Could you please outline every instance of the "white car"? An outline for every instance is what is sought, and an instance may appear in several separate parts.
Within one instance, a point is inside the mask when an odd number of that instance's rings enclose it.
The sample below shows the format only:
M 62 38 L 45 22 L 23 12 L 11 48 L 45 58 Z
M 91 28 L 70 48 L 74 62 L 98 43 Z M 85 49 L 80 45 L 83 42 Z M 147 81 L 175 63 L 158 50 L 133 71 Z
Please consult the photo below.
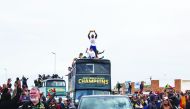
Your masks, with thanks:
M 79 102 L 78 109 L 133 109 L 133 108 L 130 101 L 128 97 L 123 95 L 90 95 L 86 96 L 82 96 L 82 97 Z

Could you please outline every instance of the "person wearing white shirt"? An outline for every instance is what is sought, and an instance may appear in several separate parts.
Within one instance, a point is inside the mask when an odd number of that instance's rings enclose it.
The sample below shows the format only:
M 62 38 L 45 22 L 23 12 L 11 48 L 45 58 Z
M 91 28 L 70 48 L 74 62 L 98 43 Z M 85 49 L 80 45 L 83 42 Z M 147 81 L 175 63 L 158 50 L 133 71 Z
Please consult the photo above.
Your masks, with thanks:
M 86 51 L 87 54 L 89 59 L 93 59 L 96 58 L 96 55 L 92 48 L 91 47 L 88 51 L 88 47 Z
M 98 52 L 96 46 L 97 32 L 96 34 L 95 30 L 90 30 L 89 35 L 88 33 L 88 37 L 89 39 L 91 44 L 90 47 L 95 53 L 96 57 L 97 57 Z M 95 34 L 92 34 L 93 33 Z

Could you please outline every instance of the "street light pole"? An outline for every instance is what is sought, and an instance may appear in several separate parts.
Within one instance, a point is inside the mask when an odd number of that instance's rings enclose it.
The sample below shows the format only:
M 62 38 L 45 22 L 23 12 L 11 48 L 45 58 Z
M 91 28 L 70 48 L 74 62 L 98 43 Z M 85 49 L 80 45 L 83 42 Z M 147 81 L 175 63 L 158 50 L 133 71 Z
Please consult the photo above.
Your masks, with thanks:
M 54 56 L 54 72 L 56 75 L 56 53 L 55 52 L 51 52 Z

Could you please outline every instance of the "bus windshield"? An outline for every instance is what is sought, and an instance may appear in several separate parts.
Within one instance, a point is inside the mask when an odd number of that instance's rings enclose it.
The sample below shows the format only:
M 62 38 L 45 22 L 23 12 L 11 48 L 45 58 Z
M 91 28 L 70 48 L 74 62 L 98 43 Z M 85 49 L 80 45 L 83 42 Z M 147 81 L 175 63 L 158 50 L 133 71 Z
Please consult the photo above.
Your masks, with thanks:
M 76 99 L 80 100 L 80 98 L 84 95 L 107 95 L 111 93 L 108 91 L 92 90 L 78 90 L 80 91 L 76 91 Z
M 65 87 L 66 85 L 65 81 L 57 80 L 48 80 L 46 83 L 46 87 Z
M 76 65 L 76 69 L 78 74 L 87 74 L 91 73 L 100 74 L 110 74 L 110 64 L 107 64 L 103 63 L 105 64 L 99 63 L 81 63 Z

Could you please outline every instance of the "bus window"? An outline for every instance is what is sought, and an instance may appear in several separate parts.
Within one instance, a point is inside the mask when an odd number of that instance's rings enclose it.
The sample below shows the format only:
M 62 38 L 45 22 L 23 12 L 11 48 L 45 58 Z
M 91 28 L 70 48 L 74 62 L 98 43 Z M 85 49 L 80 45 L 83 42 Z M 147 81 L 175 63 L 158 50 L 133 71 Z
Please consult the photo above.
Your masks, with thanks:
M 76 69 L 77 71 L 77 73 L 83 73 L 81 74 L 90 73 L 94 73 L 94 64 L 78 64 Z
M 91 64 L 79 63 L 81 64 L 77 64 L 76 69 L 77 73 L 80 74 L 87 74 L 91 73 L 102 74 L 110 74 L 110 64 L 105 64 L 97 63 Z
M 51 87 L 51 82 L 47 82 L 47 86 L 46 84 L 47 87 Z
M 46 86 L 44 81 L 43 83 L 43 87 L 45 87 Z
M 58 81 L 52 80 L 54 81 L 47 81 L 47 87 L 55 87 L 66 86 L 65 81 Z
M 57 81 L 56 84 L 56 86 L 65 86 L 65 83 L 61 81 Z
M 94 64 L 86 64 L 85 68 L 86 66 L 86 72 L 94 73 Z
M 96 64 L 94 65 L 95 73 L 100 74 L 109 74 L 110 72 L 110 65 L 108 64 Z

